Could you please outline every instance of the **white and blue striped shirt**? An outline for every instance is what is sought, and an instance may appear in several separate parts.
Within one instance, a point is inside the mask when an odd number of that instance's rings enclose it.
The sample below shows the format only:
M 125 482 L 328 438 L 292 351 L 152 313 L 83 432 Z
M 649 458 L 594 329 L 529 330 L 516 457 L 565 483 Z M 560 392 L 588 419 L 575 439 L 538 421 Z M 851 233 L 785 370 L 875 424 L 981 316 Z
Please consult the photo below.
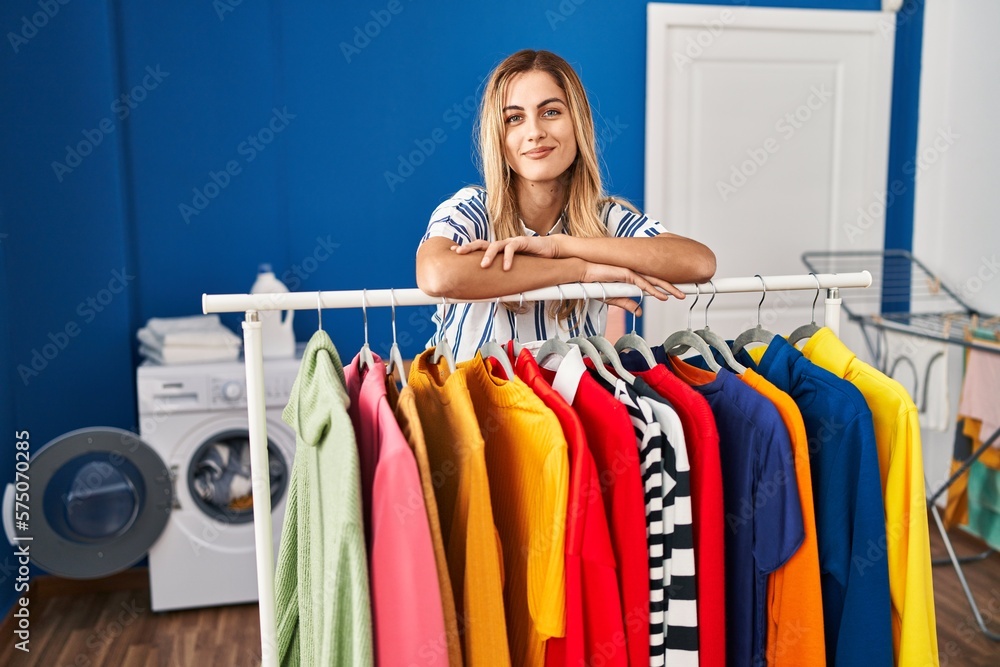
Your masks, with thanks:
M 585 319 L 573 314 L 566 322 L 559 322 L 547 313 L 546 302 L 525 302 L 526 312 L 518 315 L 495 303 L 450 304 L 438 308 L 433 320 L 437 328 L 427 345 L 437 345 L 443 310 L 447 338 L 457 361 L 471 359 L 485 342 L 493 338 L 502 343 L 514 337 L 521 342 L 544 340 L 557 336 L 564 339 L 579 335 L 587 336 L 605 333 L 607 306 L 597 299 L 591 299 Z M 495 241 L 494 234 L 488 219 L 485 190 L 467 186 L 438 206 L 433 213 L 421 243 L 432 237 L 444 237 L 461 246 L 476 240 Z M 603 208 L 601 218 L 612 237 L 652 237 L 667 232 L 662 224 L 610 201 Z M 565 233 L 564 213 L 547 235 Z M 538 235 L 532 230 L 524 227 L 523 234 L 529 236 Z

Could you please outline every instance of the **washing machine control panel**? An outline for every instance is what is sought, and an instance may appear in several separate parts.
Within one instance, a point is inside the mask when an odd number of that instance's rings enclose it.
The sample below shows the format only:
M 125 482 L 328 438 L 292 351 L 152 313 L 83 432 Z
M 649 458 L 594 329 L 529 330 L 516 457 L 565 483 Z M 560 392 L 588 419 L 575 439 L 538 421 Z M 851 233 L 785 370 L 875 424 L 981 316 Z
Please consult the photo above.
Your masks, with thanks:
M 174 366 L 140 366 L 137 376 L 139 407 L 140 413 L 161 413 L 194 412 L 246 407 L 247 401 L 245 370 L 242 362 Z M 300 365 L 297 359 L 266 361 L 264 367 L 265 406 L 269 408 L 282 408 L 287 402 Z

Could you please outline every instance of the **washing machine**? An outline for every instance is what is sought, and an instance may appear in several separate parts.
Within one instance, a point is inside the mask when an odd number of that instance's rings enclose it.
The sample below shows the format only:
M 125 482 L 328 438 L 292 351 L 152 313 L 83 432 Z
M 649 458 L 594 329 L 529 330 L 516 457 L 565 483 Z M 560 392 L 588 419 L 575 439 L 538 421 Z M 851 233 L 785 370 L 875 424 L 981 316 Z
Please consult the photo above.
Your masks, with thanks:
M 253 515 L 249 476 L 249 441 L 245 371 L 242 361 L 163 366 L 142 364 L 137 371 L 137 382 L 141 440 L 164 461 L 171 485 L 171 507 L 162 532 L 148 551 L 152 609 L 156 611 L 251 602 L 258 600 Z M 266 416 L 274 550 L 277 554 L 295 450 L 295 433 L 280 419 L 299 368 L 299 359 L 264 361 Z

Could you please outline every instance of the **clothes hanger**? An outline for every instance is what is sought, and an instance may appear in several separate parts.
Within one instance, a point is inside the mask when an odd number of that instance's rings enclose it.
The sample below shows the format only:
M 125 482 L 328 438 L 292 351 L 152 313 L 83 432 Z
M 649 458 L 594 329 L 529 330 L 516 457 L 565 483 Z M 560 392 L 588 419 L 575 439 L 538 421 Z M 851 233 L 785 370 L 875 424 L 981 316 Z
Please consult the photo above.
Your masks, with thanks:
M 578 347 L 583 355 L 592 361 L 595 370 L 599 376 L 612 386 L 614 386 L 618 378 L 607 369 L 599 351 L 588 339 L 579 335 L 568 340 L 567 343 Z M 589 312 L 589 302 L 590 298 L 585 289 L 582 283 L 578 283 L 583 291 L 584 295 L 584 306 L 583 310 L 586 317 Z
M 511 340 L 513 343 L 514 358 L 516 359 L 520 354 L 523 347 L 518 340 L 517 323 L 517 318 L 522 312 L 524 305 L 524 295 L 522 291 L 520 295 L 518 310 L 515 314 L 514 321 L 514 325 Z
M 394 295 L 394 289 L 390 288 L 391 308 L 392 343 L 389 353 L 389 361 L 386 367 L 386 372 L 387 376 L 391 376 L 396 368 L 399 368 L 400 385 L 405 388 L 407 385 L 407 379 L 404 370 L 404 363 L 397 342 L 396 319 L 396 305 Z
M 539 349 L 535 356 L 539 364 L 545 359 L 552 355 L 557 355 L 563 358 L 571 349 L 567 343 L 557 335 L 545 341 Z M 561 285 L 555 285 L 560 295 L 560 302 L 563 303 L 566 301 Z
M 495 335 L 496 325 L 496 316 L 500 307 L 500 300 L 498 296 L 495 302 L 493 320 L 491 324 L 491 336 L 482 346 L 479 351 L 483 359 L 492 358 L 496 360 L 503 369 L 508 380 L 512 380 L 515 376 L 508 352 L 497 342 Z
M 615 343 L 614 348 L 620 353 L 629 349 L 638 351 L 651 369 L 658 364 L 657 363 L 650 347 L 644 339 L 636 333 L 636 323 L 637 317 L 634 311 L 632 314 L 632 331 L 621 336 Z M 640 298 L 639 306 L 641 307 L 644 300 L 644 293 Z
M 741 375 L 746 372 L 747 368 L 738 362 L 724 339 L 714 332 L 710 330 L 708 322 L 708 311 L 717 293 L 713 280 L 708 280 L 713 290 L 712 296 L 705 308 L 705 327 L 694 332 L 700 337 L 713 349 L 719 352 L 728 367 L 736 373 Z
M 446 298 L 442 296 L 442 315 L 439 321 L 438 336 L 438 342 L 435 346 L 431 361 L 435 365 L 439 363 L 442 357 L 446 360 L 450 372 L 455 373 L 456 367 L 453 352 L 449 343 L 448 343 L 445 324 L 446 309 L 447 303 Z
M 687 329 L 675 332 L 666 339 L 662 346 L 665 352 L 671 356 L 678 356 L 691 348 L 700 354 L 711 371 L 718 373 L 721 367 L 714 357 L 707 343 L 693 332 L 691 328 L 691 322 L 692 312 L 700 297 L 700 288 L 696 283 L 695 286 L 697 291 L 696 298 L 689 308 Z
M 766 285 L 760 273 L 754 275 L 762 282 L 762 294 L 757 311 L 757 324 L 754 328 L 746 330 L 735 339 L 732 349 L 733 355 L 737 354 L 745 348 L 750 342 L 757 342 L 768 344 L 774 339 L 775 334 L 767 330 L 763 329 L 760 323 L 760 310 L 766 296 Z
M 364 343 L 360 351 L 359 369 L 363 372 L 367 368 L 375 367 L 375 362 L 369 345 L 367 311 L 367 301 L 366 290 L 362 289 L 364 333 Z
M 596 335 L 586 338 L 596 349 L 603 360 L 601 364 L 610 363 L 616 375 L 630 385 L 635 383 L 636 377 L 624 368 L 621 362 L 618 352 L 610 342 L 603 335 Z M 601 289 L 604 302 L 608 301 L 606 291 L 602 283 L 598 283 Z
M 822 328 L 816 324 L 815 315 L 815 310 L 821 288 L 818 278 L 815 273 L 810 272 L 817 284 L 817 288 L 812 305 L 811 322 L 807 324 L 797 327 L 788 337 L 788 342 L 794 346 L 800 341 L 810 337 L 817 333 Z
M 318 331 L 322 331 L 322 305 L 321 292 L 318 290 L 316 294 L 317 298 L 318 326 Z

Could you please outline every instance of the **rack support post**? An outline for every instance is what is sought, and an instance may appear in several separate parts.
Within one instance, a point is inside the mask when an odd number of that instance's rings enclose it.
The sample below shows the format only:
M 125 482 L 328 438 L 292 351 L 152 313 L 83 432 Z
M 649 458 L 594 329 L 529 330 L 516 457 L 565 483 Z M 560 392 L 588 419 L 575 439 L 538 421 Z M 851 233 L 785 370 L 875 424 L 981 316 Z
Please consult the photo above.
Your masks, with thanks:
M 262 335 L 262 327 L 257 311 L 248 310 L 243 323 L 250 448 L 257 582 L 260 622 L 262 667 L 277 667 L 278 664 L 271 505 L 267 438 Z
M 842 299 L 839 294 L 839 288 L 828 288 L 825 303 L 824 323 L 826 327 L 830 328 L 837 337 L 840 338 L 840 314 Z

